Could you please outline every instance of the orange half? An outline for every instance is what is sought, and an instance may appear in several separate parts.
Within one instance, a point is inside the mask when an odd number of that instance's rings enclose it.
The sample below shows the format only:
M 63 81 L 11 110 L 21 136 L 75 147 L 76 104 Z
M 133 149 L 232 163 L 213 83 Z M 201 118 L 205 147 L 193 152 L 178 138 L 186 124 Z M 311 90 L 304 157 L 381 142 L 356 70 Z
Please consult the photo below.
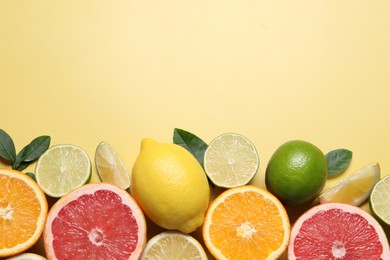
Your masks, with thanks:
M 284 207 L 278 199 L 268 191 L 252 185 L 246 185 L 227 190 L 218 196 L 211 204 L 206 214 L 202 232 L 204 241 L 206 246 L 214 257 L 218 259 L 277 259 L 286 249 L 289 241 L 290 233 L 290 224 L 288 216 Z
M 10 256 L 25 251 L 36 243 L 42 233 L 48 210 L 48 206 L 46 198 L 39 186 L 28 176 L 18 171 L 7 169 L 0 169 L 0 257 Z

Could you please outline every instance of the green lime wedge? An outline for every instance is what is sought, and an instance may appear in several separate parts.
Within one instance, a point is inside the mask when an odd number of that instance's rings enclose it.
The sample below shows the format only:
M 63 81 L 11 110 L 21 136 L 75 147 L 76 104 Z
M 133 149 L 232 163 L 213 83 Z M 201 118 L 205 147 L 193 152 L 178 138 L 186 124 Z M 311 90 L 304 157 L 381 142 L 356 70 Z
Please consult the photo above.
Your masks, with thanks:
M 239 134 L 233 133 L 225 133 L 214 139 L 207 148 L 204 155 L 204 167 L 206 174 L 209 178 L 217 187 L 230 188 L 248 184 L 256 174 L 259 166 L 259 157 L 254 144 L 245 137 Z
M 121 188 L 127 190 L 130 186 L 130 176 L 128 171 L 124 163 L 119 155 L 112 146 L 105 142 L 101 142 L 98 146 L 95 153 L 95 163 L 96 169 L 101 181 L 110 183 L 115 185 Z
M 370 198 L 370 207 L 374 215 L 383 223 L 389 227 L 390 227 L 390 175 L 389 175 L 380 180 L 374 187 L 371 193 Z
M 36 166 L 35 175 L 37 183 L 47 195 L 58 198 L 77 188 L 78 188 L 85 184 L 90 180 L 91 174 L 91 162 L 86 152 L 82 149 L 74 145 L 66 144 L 60 144 L 62 145 L 57 145 L 50 148 L 43 154 L 39 158 Z

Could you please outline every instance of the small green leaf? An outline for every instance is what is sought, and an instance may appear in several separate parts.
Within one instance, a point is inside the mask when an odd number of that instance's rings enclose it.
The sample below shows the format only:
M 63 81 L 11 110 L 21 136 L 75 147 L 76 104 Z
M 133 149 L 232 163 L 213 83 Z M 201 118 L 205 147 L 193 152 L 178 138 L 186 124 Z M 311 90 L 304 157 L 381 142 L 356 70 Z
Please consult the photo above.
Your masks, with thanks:
M 337 174 L 343 172 L 349 165 L 351 161 L 352 157 L 352 152 L 346 149 L 336 149 L 326 154 L 326 158 L 328 166 L 328 174 L 329 176 Z
M 42 136 L 35 138 L 32 142 L 23 148 L 18 154 L 13 165 L 13 168 L 16 169 L 20 170 L 20 165 L 27 163 L 27 167 L 29 163 L 39 158 L 39 156 L 43 154 L 48 148 L 49 147 L 51 138 L 48 136 Z
M 30 172 L 26 172 L 26 176 L 27 175 L 35 181 L 36 181 L 35 174 Z
M 25 169 L 29 166 L 30 162 L 21 162 L 17 167 L 13 167 L 15 166 L 14 164 L 12 168 L 19 171 L 23 171 Z
M 189 151 L 198 161 L 201 165 L 203 168 L 204 153 L 208 146 L 205 142 L 195 135 L 189 132 L 182 129 L 175 128 L 174 130 L 173 141 L 174 143 L 183 147 Z
M 4 131 L 5 130 L 0 129 L 0 157 L 8 161 L 14 162 L 16 157 L 16 152 L 14 143 L 10 136 Z

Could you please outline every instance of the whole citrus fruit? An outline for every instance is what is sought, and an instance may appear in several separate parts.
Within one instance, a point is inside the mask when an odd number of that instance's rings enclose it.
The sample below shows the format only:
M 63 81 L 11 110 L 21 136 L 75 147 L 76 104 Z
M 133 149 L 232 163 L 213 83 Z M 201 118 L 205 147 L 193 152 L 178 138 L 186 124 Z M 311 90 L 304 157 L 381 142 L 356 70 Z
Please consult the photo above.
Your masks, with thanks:
M 273 154 L 266 168 L 265 180 L 267 189 L 277 197 L 284 203 L 294 205 L 302 204 L 311 200 L 319 194 L 323 188 L 325 184 L 327 176 L 327 161 L 322 151 L 314 145 L 308 142 L 300 140 L 292 140 L 281 145 Z
M 184 233 L 190 233 L 202 225 L 205 213 L 208 207 L 210 196 L 210 190 L 207 178 L 203 169 L 194 156 L 184 148 L 175 144 L 159 143 L 149 138 L 142 140 L 140 153 L 134 164 L 132 171 L 131 190 L 134 197 L 148 217 L 156 224 L 166 229 L 173 230 L 178 230 Z

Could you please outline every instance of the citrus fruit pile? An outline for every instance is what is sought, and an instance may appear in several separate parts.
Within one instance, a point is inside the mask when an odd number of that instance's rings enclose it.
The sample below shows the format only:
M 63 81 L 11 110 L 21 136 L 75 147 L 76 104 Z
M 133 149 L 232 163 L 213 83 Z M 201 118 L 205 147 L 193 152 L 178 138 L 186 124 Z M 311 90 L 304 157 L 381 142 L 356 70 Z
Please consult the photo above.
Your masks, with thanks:
M 161 143 L 149 138 L 143 139 L 132 169 L 128 171 L 122 159 L 112 146 L 105 142 L 98 143 L 94 156 L 96 175 L 100 178 L 95 183 L 90 182 L 93 173 L 92 164 L 86 152 L 80 147 L 69 144 L 53 145 L 37 159 L 34 177 L 36 181 L 19 171 L 0 168 L 0 257 L 13 259 L 133 259 L 285 259 L 390 259 L 389 243 L 383 228 L 390 226 L 390 177 L 380 178 L 380 168 L 378 163 L 369 164 L 334 186 L 323 191 L 328 178 L 328 163 L 326 157 L 320 149 L 311 143 L 300 140 L 291 140 L 279 146 L 269 159 L 264 175 L 266 189 L 251 182 L 258 172 L 260 161 L 256 147 L 248 138 L 236 133 L 227 133 L 216 137 L 208 144 L 190 133 L 180 130 L 173 143 Z M 40 256 L 29 250 L 42 238 L 45 256 Z M 368 200 L 372 214 L 358 207 Z

